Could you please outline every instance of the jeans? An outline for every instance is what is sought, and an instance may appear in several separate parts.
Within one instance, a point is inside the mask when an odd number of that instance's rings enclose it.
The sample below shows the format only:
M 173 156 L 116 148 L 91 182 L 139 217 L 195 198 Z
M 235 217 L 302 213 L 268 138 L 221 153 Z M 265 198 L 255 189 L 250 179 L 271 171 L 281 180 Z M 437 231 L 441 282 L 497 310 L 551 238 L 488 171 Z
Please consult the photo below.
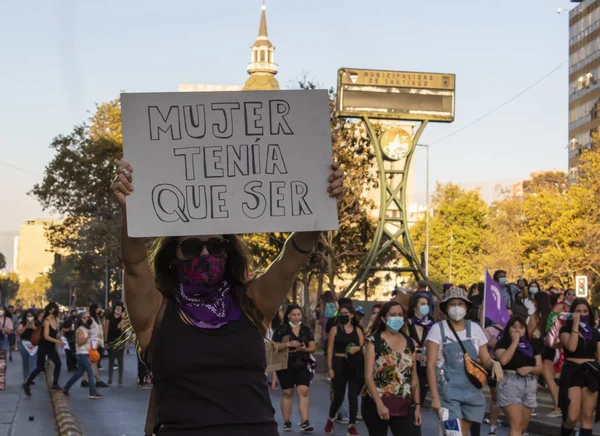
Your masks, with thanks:
M 23 344 L 19 341 L 19 351 L 21 355 L 22 359 L 23 379 L 27 380 L 31 373 L 36 367 L 37 357 L 37 352 L 32 357 L 29 353 Z
M 115 359 L 118 364 L 118 378 L 119 384 L 122 384 L 123 380 L 124 360 L 124 353 L 125 349 L 123 347 L 115 349 L 114 350 L 111 345 L 108 349 L 108 354 L 109 364 L 108 371 L 109 377 L 108 383 L 112 385 L 113 377 Z
M 63 389 L 68 392 L 74 383 L 82 377 L 85 372 L 87 372 L 89 380 L 94 380 L 94 370 L 88 354 L 77 354 L 77 369 L 75 373 L 67 383 Z M 97 395 L 97 390 L 94 382 L 89 382 L 89 389 L 90 395 Z
M 60 375 L 61 367 L 62 366 L 60 358 L 56 350 L 56 346 L 52 343 L 46 343 L 38 348 L 37 357 L 37 365 L 34 371 L 30 375 L 25 383 L 28 385 L 41 373 L 44 372 L 45 368 L 46 356 L 54 363 L 53 386 L 57 386 Z
M 0 336 L 0 350 L 9 351 L 9 345 L 8 338 L 5 336 L 2 338 L 1 334 Z
M 68 341 L 69 346 L 69 350 L 65 350 L 66 358 L 67 368 L 69 372 L 73 372 L 76 371 L 76 367 L 77 357 L 75 353 L 76 348 L 76 344 L 73 340 L 73 342 Z

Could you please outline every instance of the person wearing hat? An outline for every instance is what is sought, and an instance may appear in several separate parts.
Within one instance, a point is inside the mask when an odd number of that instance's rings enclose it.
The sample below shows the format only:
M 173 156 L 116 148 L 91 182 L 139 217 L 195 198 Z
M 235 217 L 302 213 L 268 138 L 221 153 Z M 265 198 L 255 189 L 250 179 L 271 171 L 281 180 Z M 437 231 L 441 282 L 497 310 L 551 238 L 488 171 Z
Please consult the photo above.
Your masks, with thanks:
M 440 310 L 446 315 L 446 319 L 435 324 L 430 330 L 426 340 L 427 356 L 427 377 L 432 399 L 431 407 L 439 412 L 442 408 L 448 411 L 447 420 L 459 419 L 462 436 L 468 436 L 472 423 L 482 423 L 485 412 L 485 399 L 481 389 L 472 384 L 466 373 L 463 346 L 472 361 L 477 361 L 495 376 L 498 381 L 502 380 L 503 376 L 501 365 L 496 361 L 492 359 L 486 345 L 488 341 L 482 329 L 478 324 L 464 319 L 471 305 L 464 289 L 453 287 L 446 291 L 440 303 Z

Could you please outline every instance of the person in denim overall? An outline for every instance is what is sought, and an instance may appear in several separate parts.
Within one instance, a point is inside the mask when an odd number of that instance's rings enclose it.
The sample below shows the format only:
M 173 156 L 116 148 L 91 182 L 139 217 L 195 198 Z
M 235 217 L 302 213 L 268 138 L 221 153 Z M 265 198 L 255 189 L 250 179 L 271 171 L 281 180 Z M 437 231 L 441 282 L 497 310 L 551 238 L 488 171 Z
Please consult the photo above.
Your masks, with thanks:
M 445 420 L 460 420 L 461 431 L 463 436 L 467 436 L 476 423 L 482 423 L 485 412 L 485 401 L 482 391 L 473 385 L 467 376 L 465 368 L 464 355 L 460 344 L 457 340 L 457 335 L 470 357 L 474 361 L 479 361 L 488 371 L 492 371 L 498 380 L 502 380 L 503 374 L 500 364 L 491 358 L 487 348 L 487 338 L 479 325 L 468 320 L 464 321 L 471 303 L 465 290 L 458 288 L 449 288 L 440 302 L 440 309 L 446 316 L 446 321 L 437 322 L 430 330 L 426 341 L 427 353 L 427 376 L 432 398 L 431 407 L 439 412 L 443 409 L 447 409 L 448 415 Z
M 463 353 L 459 343 L 455 340 L 444 342 L 443 349 L 444 363 L 442 367 L 438 369 L 437 379 L 442 407 L 449 409 L 449 419 L 464 419 L 471 422 L 482 422 L 485 414 L 486 404 L 483 392 L 472 384 L 467 377 L 465 369 Z M 471 331 L 471 321 L 466 321 L 465 325 L 467 337 L 463 344 L 472 360 L 478 361 L 478 351 L 472 340 Z M 445 330 L 444 323 L 440 323 L 442 338 L 448 338 L 455 339 L 453 333 Z

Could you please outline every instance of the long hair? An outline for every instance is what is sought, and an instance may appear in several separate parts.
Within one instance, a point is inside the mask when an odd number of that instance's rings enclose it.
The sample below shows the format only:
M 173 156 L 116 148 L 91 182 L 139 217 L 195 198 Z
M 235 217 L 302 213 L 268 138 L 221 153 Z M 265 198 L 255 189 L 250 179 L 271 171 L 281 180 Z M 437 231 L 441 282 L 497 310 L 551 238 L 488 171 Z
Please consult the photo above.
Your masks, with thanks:
M 429 300 L 425 297 L 421 295 L 416 295 L 416 294 L 411 296 L 408 307 L 407 318 L 412 318 L 416 316 L 416 311 L 418 303 L 420 299 L 424 299 L 426 300 L 428 305 L 429 305 Z M 431 313 L 425 318 L 429 318 L 432 319 L 431 317 Z
M 332 292 L 330 291 L 325 291 L 322 295 L 321 297 L 323 302 L 326 303 L 335 301 L 335 299 Z
M 246 288 L 250 280 L 251 256 L 245 243 L 236 235 L 223 235 L 228 242 L 227 251 L 227 261 L 225 271 L 225 278 L 234 290 L 233 297 L 242 310 L 255 324 L 264 337 L 266 334 L 268 321 L 265 321 L 264 315 L 258 309 L 254 303 L 246 294 Z M 161 237 L 155 239 L 150 248 L 149 261 L 154 277 L 157 288 L 167 299 L 175 296 L 175 290 L 179 285 L 179 280 L 176 272 L 173 267 L 173 263 L 176 258 L 177 248 L 179 241 L 179 237 Z
M 593 330 L 595 327 L 595 317 L 594 312 L 588 301 L 584 298 L 575 298 L 572 303 L 570 307 L 569 313 L 574 313 L 575 309 L 580 305 L 584 305 L 587 307 L 589 314 L 589 323 Z M 570 330 L 572 329 L 573 321 L 569 320 L 566 324 Z
M 100 307 L 98 303 L 94 303 L 89 306 L 89 311 L 91 318 L 99 324 L 100 322 L 99 316 L 97 314 L 98 308 Z
M 356 311 L 353 305 L 345 305 L 341 306 L 338 312 L 338 314 L 344 309 L 348 310 L 353 316 L 351 320 L 351 324 L 355 327 L 360 329 L 364 331 L 363 327 L 361 325 L 359 320 L 358 320 Z
M 303 317 L 304 315 L 304 314 L 301 307 L 299 305 L 295 304 L 291 304 L 287 306 L 284 316 L 284 323 L 288 323 L 289 321 L 289 316 L 292 311 L 298 309 L 302 314 Z
M 44 312 L 43 319 L 46 319 L 49 315 L 52 310 L 55 309 L 58 311 L 58 305 L 54 302 L 49 302 L 44 309 Z
M 386 323 L 382 318 L 386 317 L 391 308 L 396 306 L 400 306 L 404 314 L 404 309 L 401 303 L 393 300 L 382 305 L 382 306 L 374 321 L 367 335 L 371 335 L 377 332 L 382 332 L 386 330 Z
M 553 312 L 550 296 L 544 292 L 539 291 L 534 295 L 534 299 L 536 306 L 536 312 L 541 332 L 543 336 L 546 332 L 546 326 L 549 315 Z

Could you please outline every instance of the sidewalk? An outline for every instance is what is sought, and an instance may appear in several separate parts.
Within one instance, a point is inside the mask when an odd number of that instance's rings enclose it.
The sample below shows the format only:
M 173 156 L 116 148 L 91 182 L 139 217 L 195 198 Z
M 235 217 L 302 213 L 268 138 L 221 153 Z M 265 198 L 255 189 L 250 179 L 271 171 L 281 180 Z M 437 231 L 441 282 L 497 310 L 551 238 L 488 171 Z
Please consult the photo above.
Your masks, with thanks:
M 6 381 L 6 391 L 0 391 L 0 436 L 11 436 L 56 435 L 56 425 L 43 372 L 36 379 L 36 385 L 32 386 L 32 397 L 28 398 L 22 393 L 21 384 L 23 383 L 21 357 L 18 352 L 13 352 L 13 362 L 7 362 Z

